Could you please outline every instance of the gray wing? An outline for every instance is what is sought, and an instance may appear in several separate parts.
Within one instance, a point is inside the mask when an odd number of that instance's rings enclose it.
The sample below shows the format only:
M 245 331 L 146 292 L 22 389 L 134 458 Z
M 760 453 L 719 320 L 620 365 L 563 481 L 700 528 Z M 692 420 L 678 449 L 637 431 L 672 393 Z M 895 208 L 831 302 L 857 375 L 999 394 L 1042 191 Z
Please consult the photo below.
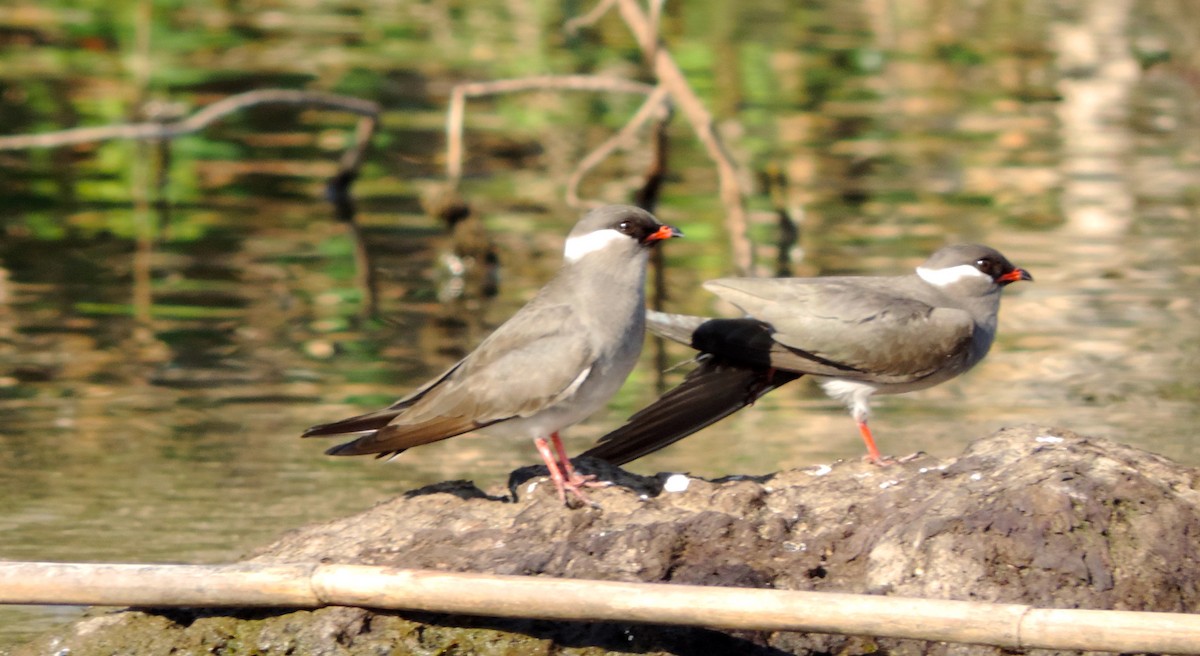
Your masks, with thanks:
M 596 356 L 582 324 L 568 305 L 556 304 L 525 308 L 493 333 L 439 384 L 412 405 L 409 414 L 416 420 L 432 416 L 473 416 L 477 421 L 490 423 L 514 417 L 529 416 L 557 403 L 570 395 L 586 375 Z
M 967 311 L 934 305 L 902 293 L 912 282 L 906 278 L 735 279 L 708 281 L 704 287 L 771 327 L 773 341 L 784 349 L 771 354 L 772 365 L 791 371 L 822 374 L 812 363 L 844 370 L 839 375 L 880 382 L 897 383 L 919 380 L 945 367 L 948 360 L 967 357 L 975 325 Z
M 369 430 L 373 432 L 326 451 L 331 455 L 389 454 L 457 435 L 508 419 L 532 415 L 570 396 L 586 376 L 595 357 L 585 332 L 568 305 L 528 305 L 488 337 L 469 355 L 440 376 L 386 409 L 312 428 L 304 433 L 304 437 L 330 435 Z

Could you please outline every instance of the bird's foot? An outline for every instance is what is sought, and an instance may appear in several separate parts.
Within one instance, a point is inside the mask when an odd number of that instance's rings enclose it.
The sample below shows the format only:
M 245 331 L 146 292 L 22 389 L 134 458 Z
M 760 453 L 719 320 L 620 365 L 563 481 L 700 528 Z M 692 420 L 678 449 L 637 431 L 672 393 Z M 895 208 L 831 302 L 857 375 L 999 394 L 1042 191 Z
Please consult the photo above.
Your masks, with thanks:
M 882 456 L 876 445 L 873 436 L 867 423 L 865 411 L 860 415 L 856 409 L 855 416 L 857 425 L 868 452 L 865 460 L 879 466 L 888 466 L 895 463 L 895 460 L 889 456 Z
M 567 493 L 569 492 L 585 506 L 600 507 L 588 498 L 583 489 L 589 487 L 605 487 L 611 483 L 596 480 L 596 476 L 592 474 L 581 474 L 576 471 L 567 455 L 557 432 L 550 435 L 550 442 L 542 438 L 535 439 L 535 445 L 541 454 L 558 492 L 560 500 L 570 508 Z M 554 453 L 549 449 L 552 442 Z
M 577 499 L 582 505 L 579 507 L 585 507 L 600 508 L 599 504 L 589 498 L 584 491 L 584 487 L 589 487 L 589 481 L 577 481 L 563 480 L 561 485 L 558 486 L 558 490 L 560 501 L 569 508 L 573 507 L 571 502 Z M 573 496 L 567 497 L 568 492 Z
M 598 480 L 595 474 L 579 474 L 573 467 L 564 473 L 560 493 L 563 502 L 570 507 L 565 496 L 566 492 L 570 492 L 586 506 L 600 508 L 599 504 L 593 501 L 582 491 L 586 488 L 603 488 L 613 484 L 607 481 Z

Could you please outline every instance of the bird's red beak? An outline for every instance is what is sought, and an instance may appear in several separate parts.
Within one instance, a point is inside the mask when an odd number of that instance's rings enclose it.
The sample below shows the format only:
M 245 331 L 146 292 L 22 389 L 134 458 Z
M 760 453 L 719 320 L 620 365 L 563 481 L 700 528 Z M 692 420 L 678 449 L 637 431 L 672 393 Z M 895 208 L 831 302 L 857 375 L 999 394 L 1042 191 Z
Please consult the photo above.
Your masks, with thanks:
M 683 232 L 672 226 L 664 224 L 655 232 L 645 237 L 644 243 L 648 244 L 652 244 L 666 239 L 683 237 Z
M 1021 268 L 1014 268 L 1013 270 L 1001 275 L 997 279 L 997 281 L 1003 284 L 1019 281 L 1032 281 L 1033 277 L 1025 270 Z

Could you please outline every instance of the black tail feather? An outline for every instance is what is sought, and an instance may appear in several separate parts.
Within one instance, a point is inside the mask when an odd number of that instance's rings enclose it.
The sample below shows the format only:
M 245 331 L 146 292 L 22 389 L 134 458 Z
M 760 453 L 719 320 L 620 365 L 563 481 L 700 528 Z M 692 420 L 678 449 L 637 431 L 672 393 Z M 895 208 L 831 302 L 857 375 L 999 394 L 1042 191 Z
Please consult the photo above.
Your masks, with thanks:
M 665 394 L 652 404 L 636 413 L 621 427 L 601 438 L 597 444 L 581 455 L 599 458 L 617 465 L 621 465 L 665 447 L 734 413 L 751 404 L 771 390 L 798 378 L 803 374 L 735 364 L 707 353 L 701 357 L 699 366 L 687 375 L 682 383 Z

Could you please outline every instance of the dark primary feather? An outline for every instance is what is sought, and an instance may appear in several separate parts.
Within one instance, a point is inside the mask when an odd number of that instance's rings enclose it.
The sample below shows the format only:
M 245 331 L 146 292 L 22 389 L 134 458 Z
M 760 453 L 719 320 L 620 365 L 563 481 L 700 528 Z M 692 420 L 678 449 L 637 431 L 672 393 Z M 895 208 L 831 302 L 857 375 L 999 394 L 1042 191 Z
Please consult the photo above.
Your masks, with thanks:
M 601 458 L 618 466 L 663 448 L 750 405 L 767 393 L 802 376 L 807 371 L 822 373 L 845 373 L 848 369 L 790 349 L 776 342 L 770 325 L 756 319 L 714 319 L 649 311 L 647 315 L 648 326 L 652 332 L 695 348 L 703 353 L 698 359 L 698 364 L 679 385 L 628 419 L 624 425 L 604 436 L 598 444 L 581 455 Z M 781 361 L 791 365 L 792 371 L 778 368 Z
M 598 444 L 581 455 L 599 458 L 617 465 L 624 464 L 665 447 L 734 413 L 752 403 L 768 392 L 798 378 L 802 374 L 759 368 L 751 368 L 710 355 L 702 355 L 699 360 L 699 365 L 687 375 L 682 383 L 665 394 L 652 404 L 630 417 L 624 425 L 604 436 Z

